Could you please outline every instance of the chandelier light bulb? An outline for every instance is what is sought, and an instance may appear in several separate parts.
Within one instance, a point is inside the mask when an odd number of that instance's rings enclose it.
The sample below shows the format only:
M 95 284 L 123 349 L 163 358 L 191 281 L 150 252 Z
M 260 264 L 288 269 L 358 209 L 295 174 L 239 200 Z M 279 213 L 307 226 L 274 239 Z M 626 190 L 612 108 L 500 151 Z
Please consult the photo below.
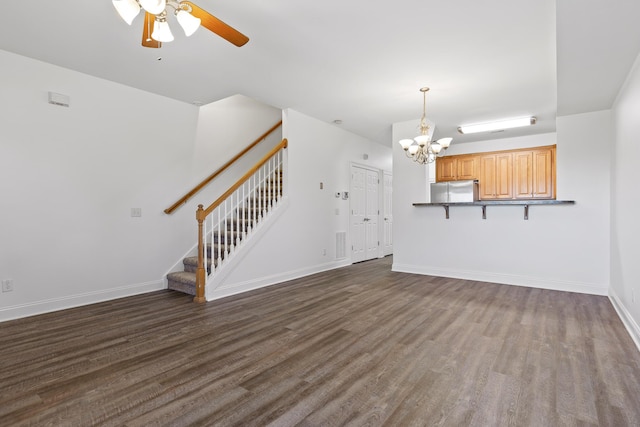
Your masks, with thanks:
M 192 35 L 199 27 L 201 23 L 201 19 L 193 16 L 192 14 L 185 10 L 180 9 L 176 11 L 176 17 L 178 22 L 181 26 L 185 33 L 187 37 Z
M 166 7 L 166 0 L 138 0 L 141 6 L 148 12 L 154 15 L 158 15 L 164 11 Z
M 131 25 L 133 20 L 139 13 L 141 8 L 137 1 L 133 0 L 112 0 L 112 3 L 120 16 L 128 25 Z
M 166 20 L 156 20 L 154 23 L 154 28 L 151 37 L 155 40 L 161 42 L 170 42 L 174 40 L 174 36 L 172 34 L 169 26 Z

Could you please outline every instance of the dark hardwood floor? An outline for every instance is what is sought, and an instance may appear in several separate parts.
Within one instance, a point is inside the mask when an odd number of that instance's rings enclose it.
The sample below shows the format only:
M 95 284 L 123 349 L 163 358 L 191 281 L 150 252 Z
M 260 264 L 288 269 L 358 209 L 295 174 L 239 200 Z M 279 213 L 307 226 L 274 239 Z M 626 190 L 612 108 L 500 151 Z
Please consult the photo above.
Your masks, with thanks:
M 0 323 L 0 425 L 107 426 L 195 425 L 282 426 L 388 425 L 445 426 L 640 426 L 640 355 L 607 298 L 603 297 L 390 272 L 390 257 L 311 276 L 204 305 L 195 305 L 188 296 L 167 290 L 8 322 Z

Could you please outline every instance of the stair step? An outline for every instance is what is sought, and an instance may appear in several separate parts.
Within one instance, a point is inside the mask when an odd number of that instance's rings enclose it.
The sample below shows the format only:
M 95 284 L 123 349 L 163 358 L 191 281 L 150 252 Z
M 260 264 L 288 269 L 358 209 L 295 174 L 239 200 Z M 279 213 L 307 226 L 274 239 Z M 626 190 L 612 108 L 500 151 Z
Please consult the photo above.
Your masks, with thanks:
M 196 273 L 198 264 L 198 259 L 197 255 L 192 257 L 188 257 L 183 259 L 184 271 Z M 207 272 L 209 273 L 211 270 L 211 266 L 212 262 L 211 258 L 207 258 Z M 214 265 L 217 266 L 218 262 L 216 258 L 213 262 Z M 223 256 L 224 259 L 224 255 Z
M 181 272 L 175 272 L 167 274 L 168 284 L 168 288 L 177 291 L 185 293 L 191 295 L 195 295 L 196 283 L 196 274 L 192 272 L 183 271 Z
M 223 231 L 219 236 L 217 232 L 213 232 L 213 240 L 214 244 L 226 242 L 229 243 L 233 242 L 235 244 L 242 233 L 235 231 L 228 230 L 226 233 L 226 240 L 225 237 L 225 232 Z
M 232 220 L 226 221 L 228 231 L 229 230 L 239 230 L 246 231 L 252 223 L 251 219 L 247 218 L 240 217 L 239 219 L 237 218 L 233 218 Z

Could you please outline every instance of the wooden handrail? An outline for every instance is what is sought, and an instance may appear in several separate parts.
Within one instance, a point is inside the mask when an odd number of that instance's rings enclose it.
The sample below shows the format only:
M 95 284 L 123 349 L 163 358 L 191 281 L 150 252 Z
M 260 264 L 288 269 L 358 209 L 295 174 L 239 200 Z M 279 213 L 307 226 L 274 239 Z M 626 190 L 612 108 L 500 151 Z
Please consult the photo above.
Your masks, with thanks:
M 199 222 L 203 221 L 208 215 L 234 192 L 245 182 L 262 166 L 274 155 L 283 148 L 287 149 L 288 143 L 286 137 L 276 146 L 271 150 L 233 185 L 206 209 L 198 210 L 196 218 Z
M 283 124 L 281 120 L 272 127 L 248 146 L 205 179 L 187 193 L 171 206 L 163 211 L 167 214 L 171 214 L 180 206 L 187 202 L 190 198 L 198 192 L 209 183 L 245 154 L 268 136 L 279 127 Z

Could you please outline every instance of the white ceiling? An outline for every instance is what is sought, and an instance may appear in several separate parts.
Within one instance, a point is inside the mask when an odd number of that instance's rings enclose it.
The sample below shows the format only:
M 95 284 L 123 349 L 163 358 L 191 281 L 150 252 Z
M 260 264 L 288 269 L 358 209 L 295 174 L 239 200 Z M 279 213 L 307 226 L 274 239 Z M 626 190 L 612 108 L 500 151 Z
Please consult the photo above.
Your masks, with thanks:
M 177 40 L 155 50 L 141 47 L 142 14 L 128 27 L 119 17 L 109 0 L 23 0 L 6 7 L 0 18 L 0 48 L 12 52 L 186 102 L 208 103 L 239 93 L 279 108 L 291 108 L 330 123 L 337 118 L 343 121 L 341 127 L 382 144 L 391 145 L 391 124 L 420 118 L 422 107 L 420 87 L 428 86 L 427 117 L 436 123 L 436 137 L 454 136 L 454 143 L 555 131 L 555 116 L 609 108 L 640 49 L 640 2 L 625 0 L 557 0 L 524 1 L 520 0 L 468 0 L 446 1 L 424 0 L 327 0 L 321 1 L 277 0 L 196 0 L 197 4 L 250 37 L 248 45 L 238 48 L 203 28 L 187 39 L 172 16 L 169 21 Z M 457 125 L 528 114 L 538 117 L 538 124 L 528 129 L 484 135 L 459 135 L 455 130 Z

